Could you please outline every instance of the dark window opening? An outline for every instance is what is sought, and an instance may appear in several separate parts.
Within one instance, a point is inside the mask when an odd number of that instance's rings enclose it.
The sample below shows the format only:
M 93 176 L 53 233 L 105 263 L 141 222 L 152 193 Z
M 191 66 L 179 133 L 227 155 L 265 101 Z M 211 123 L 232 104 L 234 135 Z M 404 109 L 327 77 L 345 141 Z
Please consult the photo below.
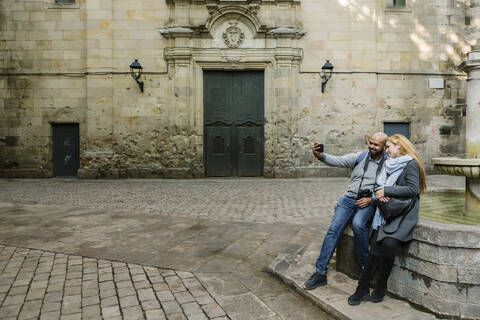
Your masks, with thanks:
M 406 138 L 410 139 L 410 123 L 396 122 L 384 122 L 384 132 L 389 136 L 390 136 L 394 134 L 401 134 L 405 136 Z

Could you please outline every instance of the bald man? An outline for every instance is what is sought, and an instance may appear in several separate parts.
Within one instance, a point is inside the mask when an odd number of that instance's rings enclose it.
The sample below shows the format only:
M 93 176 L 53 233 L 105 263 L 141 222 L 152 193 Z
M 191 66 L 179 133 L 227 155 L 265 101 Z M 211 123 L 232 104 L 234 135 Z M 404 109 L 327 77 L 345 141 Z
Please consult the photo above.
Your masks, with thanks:
M 369 228 L 368 224 L 375 211 L 375 207 L 372 197 L 377 178 L 386 157 L 384 150 L 385 143 L 388 136 L 382 132 L 376 132 L 369 140 L 368 147 L 368 151 L 353 153 L 342 156 L 335 156 L 320 152 L 320 144 L 315 143 L 313 149 L 314 156 L 319 160 L 330 166 L 349 168 L 353 169 L 349 185 L 345 194 L 338 200 L 334 215 L 332 219 L 331 224 L 323 242 L 321 251 L 316 263 L 316 271 L 304 285 L 304 289 L 311 290 L 323 285 L 327 285 L 327 268 L 335 250 L 341 235 L 347 225 L 351 222 L 354 234 L 355 244 L 359 265 L 363 270 L 368 256 L 369 236 Z

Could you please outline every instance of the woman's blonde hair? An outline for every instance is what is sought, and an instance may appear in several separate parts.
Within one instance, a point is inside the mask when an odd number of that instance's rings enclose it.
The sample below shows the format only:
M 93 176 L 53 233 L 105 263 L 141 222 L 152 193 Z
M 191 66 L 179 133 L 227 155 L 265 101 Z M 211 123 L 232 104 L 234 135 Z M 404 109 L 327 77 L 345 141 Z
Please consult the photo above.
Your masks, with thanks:
M 387 142 L 390 142 L 396 145 L 400 145 L 400 149 L 399 151 L 401 155 L 408 155 L 412 157 L 418 164 L 420 172 L 420 193 L 423 193 L 426 189 L 426 173 L 422 162 L 413 144 L 404 136 L 400 134 L 395 134 L 387 138 Z

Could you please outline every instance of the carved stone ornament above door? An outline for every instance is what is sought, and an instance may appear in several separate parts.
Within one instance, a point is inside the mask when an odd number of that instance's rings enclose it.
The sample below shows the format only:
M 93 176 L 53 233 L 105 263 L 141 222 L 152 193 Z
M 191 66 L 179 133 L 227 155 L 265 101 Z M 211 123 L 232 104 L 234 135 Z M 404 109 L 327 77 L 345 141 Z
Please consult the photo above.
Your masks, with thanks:
M 242 30 L 238 27 L 237 26 L 238 22 L 236 21 L 229 21 L 230 26 L 226 28 L 224 32 L 223 33 L 223 38 L 226 45 L 230 48 L 238 48 L 241 44 L 243 41 L 245 37 L 245 35 Z
M 260 43 L 268 39 L 282 39 L 278 46 L 294 46 L 293 43 L 284 43 L 285 39 L 295 40 L 300 38 L 306 33 L 300 28 L 301 23 L 298 19 L 300 0 L 272 0 L 268 1 L 252 0 L 166 0 L 171 9 L 169 24 L 163 28 L 159 29 L 159 33 L 167 39 L 184 39 L 179 42 L 175 41 L 174 46 L 200 46 L 204 48 L 209 47 L 243 48 L 276 47 L 275 43 Z

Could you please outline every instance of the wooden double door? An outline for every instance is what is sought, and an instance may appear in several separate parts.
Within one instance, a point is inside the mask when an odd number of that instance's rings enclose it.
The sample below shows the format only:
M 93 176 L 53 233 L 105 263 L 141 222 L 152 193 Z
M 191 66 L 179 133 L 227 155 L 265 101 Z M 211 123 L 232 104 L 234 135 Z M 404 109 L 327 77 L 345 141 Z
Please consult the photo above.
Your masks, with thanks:
M 240 176 L 262 176 L 264 161 L 264 75 L 263 71 L 230 72 L 220 71 L 204 71 L 204 147 L 206 176 L 217 177 Z

